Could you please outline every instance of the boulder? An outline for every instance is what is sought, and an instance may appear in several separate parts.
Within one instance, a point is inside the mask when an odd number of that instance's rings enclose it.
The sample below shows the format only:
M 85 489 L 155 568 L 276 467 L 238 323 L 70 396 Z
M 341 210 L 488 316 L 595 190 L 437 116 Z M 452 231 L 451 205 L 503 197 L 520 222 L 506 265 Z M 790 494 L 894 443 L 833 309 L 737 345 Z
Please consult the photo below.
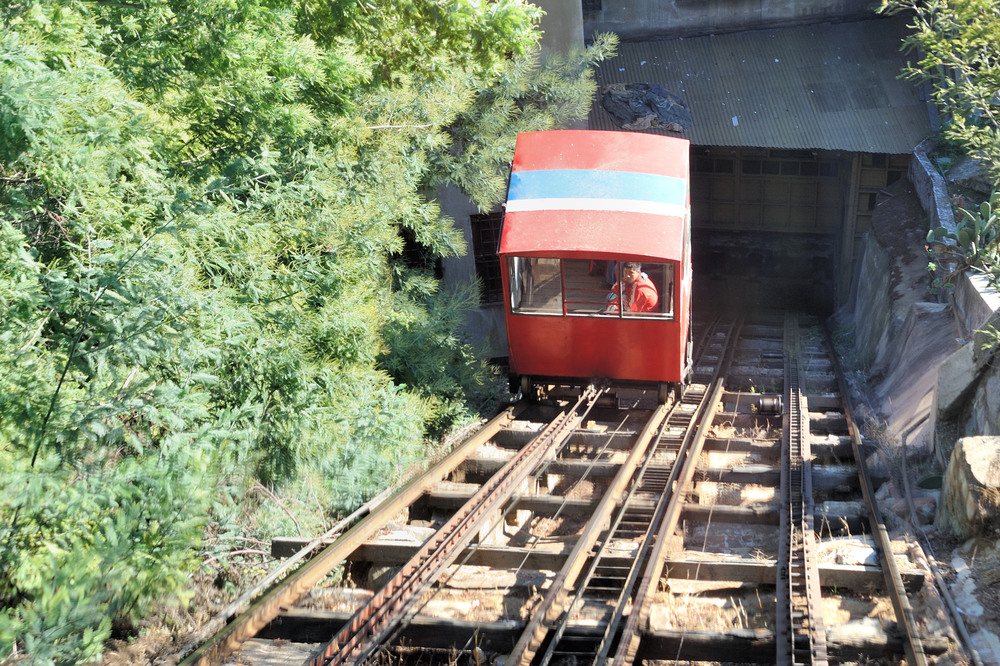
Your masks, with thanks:
M 978 161 L 970 157 L 964 157 L 956 163 L 952 164 L 946 175 L 946 179 L 951 183 L 970 189 L 985 195 L 989 195 L 993 186 L 993 182 L 986 168 Z
M 996 529 L 1000 515 L 1000 437 L 964 437 L 957 442 L 950 458 L 935 519 L 935 527 L 948 530 L 960 539 L 992 535 Z

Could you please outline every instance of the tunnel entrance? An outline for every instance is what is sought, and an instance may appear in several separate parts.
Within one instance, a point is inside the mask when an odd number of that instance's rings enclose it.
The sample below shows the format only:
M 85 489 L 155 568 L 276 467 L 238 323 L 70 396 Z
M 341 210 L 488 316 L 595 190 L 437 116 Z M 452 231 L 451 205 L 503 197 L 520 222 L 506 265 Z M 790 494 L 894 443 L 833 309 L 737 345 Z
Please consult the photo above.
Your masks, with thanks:
M 692 200 L 694 293 L 695 302 L 728 308 L 755 307 L 791 308 L 821 315 L 831 314 L 845 296 L 845 285 L 849 285 L 855 246 L 868 229 L 879 191 L 906 175 L 909 156 L 814 150 L 717 147 L 692 147 L 691 196 Z
M 786 309 L 826 316 L 836 308 L 834 282 L 835 250 L 838 240 L 835 235 L 784 234 L 769 232 L 752 233 L 697 230 L 693 234 L 693 259 L 694 303 L 713 309 L 732 310 L 770 308 Z
M 836 304 L 835 266 L 838 262 L 838 248 L 850 186 L 851 158 L 841 152 L 755 148 L 693 147 L 692 156 L 693 265 L 696 303 L 712 304 L 729 309 L 743 307 L 775 307 L 829 314 Z

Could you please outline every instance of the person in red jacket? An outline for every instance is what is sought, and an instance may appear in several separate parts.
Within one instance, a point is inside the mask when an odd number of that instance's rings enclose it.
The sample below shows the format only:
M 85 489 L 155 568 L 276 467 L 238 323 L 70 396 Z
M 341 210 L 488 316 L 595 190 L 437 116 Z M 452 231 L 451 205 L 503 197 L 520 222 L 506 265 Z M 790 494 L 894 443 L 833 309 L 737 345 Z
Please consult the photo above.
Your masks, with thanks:
M 658 302 L 658 295 L 655 285 L 641 269 L 641 264 L 637 262 L 624 262 L 621 269 L 621 283 L 614 286 L 606 311 L 615 313 L 621 309 L 625 312 L 653 312 Z M 624 302 L 623 309 L 619 304 L 619 292 Z

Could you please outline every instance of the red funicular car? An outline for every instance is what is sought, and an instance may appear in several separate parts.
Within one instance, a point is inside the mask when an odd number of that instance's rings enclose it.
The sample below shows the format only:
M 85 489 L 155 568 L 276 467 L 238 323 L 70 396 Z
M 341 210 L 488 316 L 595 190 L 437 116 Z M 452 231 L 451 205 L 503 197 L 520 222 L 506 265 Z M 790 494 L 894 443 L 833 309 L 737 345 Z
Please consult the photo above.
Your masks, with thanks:
M 612 385 L 656 388 L 663 402 L 672 387 L 681 387 L 689 371 L 691 275 L 689 175 L 689 142 L 683 139 L 622 131 L 561 130 L 519 134 L 517 141 L 499 246 L 512 388 L 526 391 L 549 384 L 584 384 L 593 379 L 611 379 Z

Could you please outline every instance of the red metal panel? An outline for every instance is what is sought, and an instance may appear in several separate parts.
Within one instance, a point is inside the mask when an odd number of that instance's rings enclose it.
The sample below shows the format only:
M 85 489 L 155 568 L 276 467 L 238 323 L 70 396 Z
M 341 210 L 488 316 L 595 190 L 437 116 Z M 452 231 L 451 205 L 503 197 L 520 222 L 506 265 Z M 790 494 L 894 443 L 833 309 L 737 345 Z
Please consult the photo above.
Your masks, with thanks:
M 688 179 L 688 165 L 689 143 L 685 140 L 649 134 L 615 131 L 563 130 L 519 134 L 512 170 L 578 169 L 607 170 L 655 174 Z
M 602 259 L 616 257 L 639 260 L 643 258 L 678 261 L 682 258 L 684 219 L 636 213 L 616 213 L 605 211 L 533 211 L 506 214 L 499 252 L 501 256 L 511 255 L 522 256 L 575 257 Z
M 685 336 L 681 336 L 682 322 L 654 319 L 514 315 L 509 319 L 508 334 L 510 369 L 513 374 L 536 377 L 589 378 L 607 378 L 643 382 L 678 382 L 682 380 Z
M 686 140 L 655 135 L 626 132 L 563 130 L 519 134 L 516 148 L 500 246 L 500 255 L 586 256 L 603 259 L 612 255 L 680 260 L 682 255 L 678 232 L 688 221 L 689 202 L 688 185 L 689 144 Z
M 625 132 L 569 131 L 519 134 L 501 237 L 500 252 L 511 373 L 539 378 L 608 378 L 612 380 L 655 383 L 683 381 L 686 362 L 691 286 L 689 246 L 688 141 L 669 137 Z M 675 305 L 675 318 L 516 314 L 511 311 L 507 256 L 665 261 L 676 262 L 675 293 L 669 295 Z

